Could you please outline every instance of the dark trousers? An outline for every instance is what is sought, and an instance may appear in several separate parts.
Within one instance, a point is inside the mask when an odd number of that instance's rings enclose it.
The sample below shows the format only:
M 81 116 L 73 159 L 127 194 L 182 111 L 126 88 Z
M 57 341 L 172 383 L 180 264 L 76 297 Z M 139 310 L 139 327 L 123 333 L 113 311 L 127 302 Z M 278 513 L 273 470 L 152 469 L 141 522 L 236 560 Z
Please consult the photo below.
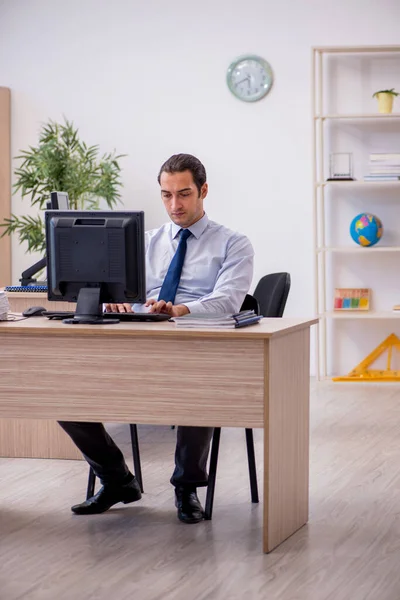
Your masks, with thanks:
M 102 423 L 76 422 L 63 421 L 58 423 L 72 439 L 103 484 L 117 485 L 126 480 L 130 473 L 122 453 L 105 429 Z M 177 429 L 177 440 L 175 456 L 175 468 L 170 481 L 175 486 L 190 486 L 197 487 L 206 486 L 208 479 L 206 467 L 210 443 L 213 432 L 213 428 L 199 427 L 179 427 Z

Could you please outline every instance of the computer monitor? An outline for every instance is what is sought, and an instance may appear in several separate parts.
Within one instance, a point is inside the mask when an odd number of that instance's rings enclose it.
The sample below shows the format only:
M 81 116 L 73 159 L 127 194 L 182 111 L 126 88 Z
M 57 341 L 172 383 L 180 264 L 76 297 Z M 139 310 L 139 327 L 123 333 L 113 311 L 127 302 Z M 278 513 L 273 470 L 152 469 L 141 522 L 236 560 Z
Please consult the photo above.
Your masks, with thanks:
M 33 265 L 23 272 L 22 272 L 20 280 L 21 286 L 42 285 L 46 285 L 46 282 L 37 282 L 34 276 L 45 268 L 47 263 L 46 257 L 45 256 Z M 69 210 L 69 200 L 68 193 L 63 192 L 54 191 L 50 193 L 50 201 L 47 202 L 47 209 L 64 210 Z
M 56 211 L 50 210 L 45 213 L 47 256 L 48 300 L 77 302 L 75 317 L 64 322 L 90 324 L 109 324 L 110 320 L 102 319 L 102 303 L 142 303 L 146 302 L 145 265 L 144 213 L 125 211 Z

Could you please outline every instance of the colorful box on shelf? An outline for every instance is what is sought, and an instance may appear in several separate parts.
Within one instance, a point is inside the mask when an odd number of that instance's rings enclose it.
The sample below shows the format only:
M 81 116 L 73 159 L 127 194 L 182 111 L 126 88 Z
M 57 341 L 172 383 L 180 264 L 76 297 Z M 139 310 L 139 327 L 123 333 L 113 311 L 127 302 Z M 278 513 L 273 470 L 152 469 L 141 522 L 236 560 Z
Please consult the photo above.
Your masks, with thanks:
M 334 311 L 345 310 L 370 310 L 370 289 L 362 288 L 335 288 L 334 305 Z

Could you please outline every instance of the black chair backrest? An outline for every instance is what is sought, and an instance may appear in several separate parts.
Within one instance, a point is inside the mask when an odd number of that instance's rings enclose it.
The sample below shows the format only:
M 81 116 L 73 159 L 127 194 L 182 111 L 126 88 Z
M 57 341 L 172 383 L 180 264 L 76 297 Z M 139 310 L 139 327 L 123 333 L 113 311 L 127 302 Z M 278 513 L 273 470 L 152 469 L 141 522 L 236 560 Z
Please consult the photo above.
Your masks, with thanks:
M 249 294 L 246 294 L 246 296 L 244 300 L 240 310 L 242 311 L 247 310 L 254 310 L 255 314 L 259 315 L 260 313 L 260 308 L 259 303 L 256 299 L 256 298 Z
M 259 303 L 260 309 L 260 313 L 265 317 L 273 318 L 282 317 L 289 293 L 291 283 L 290 274 L 285 272 L 269 274 L 261 278 L 254 291 L 253 295 Z

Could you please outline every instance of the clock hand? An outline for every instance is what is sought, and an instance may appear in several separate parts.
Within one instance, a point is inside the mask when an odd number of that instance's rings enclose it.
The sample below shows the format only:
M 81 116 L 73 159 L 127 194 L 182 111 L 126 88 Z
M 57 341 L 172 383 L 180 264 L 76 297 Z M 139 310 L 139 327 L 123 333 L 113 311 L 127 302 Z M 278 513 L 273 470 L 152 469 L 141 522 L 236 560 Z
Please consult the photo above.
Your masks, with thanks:
M 237 86 L 241 84 L 247 80 L 248 82 L 249 78 L 248 76 L 246 77 L 240 81 L 235 84 Z

